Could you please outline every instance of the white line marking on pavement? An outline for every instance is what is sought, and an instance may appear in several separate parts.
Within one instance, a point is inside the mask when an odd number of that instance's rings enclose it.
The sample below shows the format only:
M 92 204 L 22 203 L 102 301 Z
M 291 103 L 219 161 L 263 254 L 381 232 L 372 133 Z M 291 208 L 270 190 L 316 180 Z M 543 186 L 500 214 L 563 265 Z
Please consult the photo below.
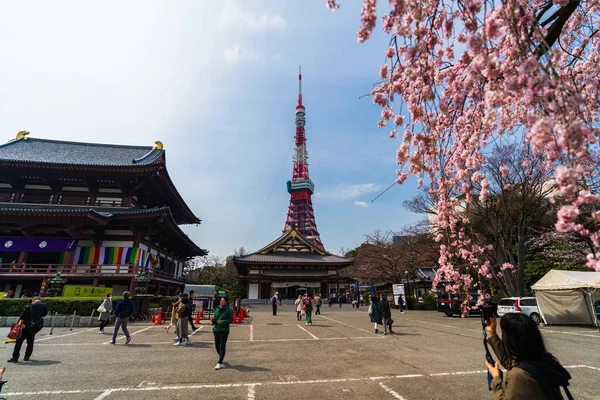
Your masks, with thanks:
M 314 340 L 318 340 L 319 338 L 301 326 L 297 324 L 296 326 L 297 326 L 302 330 L 309 334 Z
M 153 326 L 149 326 L 149 327 L 144 328 L 135 332 L 130 334 L 130 336 L 132 336 L 147 330 L 153 328 Z M 125 336 L 120 336 L 115 340 L 120 340 L 125 338 Z M 106 345 L 111 343 L 112 341 L 112 339 L 107 342 L 103 343 L 103 345 Z
M 348 324 L 344 322 L 340 321 L 327 317 L 319 315 L 319 317 L 329 320 L 345 325 L 362 331 L 370 334 L 373 333 L 364 329 Z
M 255 341 L 254 340 L 253 325 L 250 325 L 250 329 L 249 340 L 251 342 Z
M 380 382 L 379 385 L 387 392 L 395 398 L 399 400 L 405 400 L 405 398 L 385 385 L 384 386 L 383 382 Z
M 255 384 L 251 384 L 249 385 L 248 386 L 248 400 L 255 400 Z
M 467 330 L 481 333 L 481 330 L 466 328 L 455 326 L 441 324 L 428 322 L 419 320 L 411 320 L 413 321 L 421 323 L 426 324 L 444 327 L 455 329 L 463 330 Z
M 70 336 L 75 335 L 93 330 L 95 330 L 98 328 L 89 328 L 91 329 L 87 329 L 80 331 L 67 334 L 55 336 L 45 336 L 41 338 L 36 340 L 36 342 L 38 342 L 52 339 Z
M 541 332 L 544 332 L 562 334 L 568 335 L 579 336 L 596 338 L 600 337 L 598 335 L 584 334 L 573 332 L 558 331 L 545 329 L 540 329 Z
M 95 400 L 101 400 L 109 396 L 112 392 L 113 391 L 109 389 L 109 390 L 104 391 L 104 392 L 94 399 Z
M 428 374 L 415 374 L 391 376 L 378 376 L 366 378 L 345 378 L 296 381 L 277 381 L 265 382 L 243 383 L 217 384 L 185 385 L 158 386 L 144 387 L 133 387 L 98 389 L 66 390 L 41 391 L 37 392 L 15 392 L 6 394 L 7 397 L 14 396 L 32 396 L 61 394 L 99 393 L 102 395 L 108 391 L 112 393 L 119 392 L 134 392 L 151 391 L 174 390 L 204 389 L 211 388 L 227 388 L 256 386 L 285 385 L 322 384 L 341 382 L 372 381 L 397 379 L 408 378 L 431 377 L 453 375 L 465 375 L 488 372 L 486 371 L 463 371 L 459 372 Z M 600 368 L 586 365 L 567 366 L 566 368 L 585 368 L 600 371 Z
M 461 375 L 479 374 L 488 372 L 486 371 L 488 370 L 484 370 L 480 371 L 464 371 L 448 373 L 443 373 L 429 374 L 430 377 L 441 376 Z

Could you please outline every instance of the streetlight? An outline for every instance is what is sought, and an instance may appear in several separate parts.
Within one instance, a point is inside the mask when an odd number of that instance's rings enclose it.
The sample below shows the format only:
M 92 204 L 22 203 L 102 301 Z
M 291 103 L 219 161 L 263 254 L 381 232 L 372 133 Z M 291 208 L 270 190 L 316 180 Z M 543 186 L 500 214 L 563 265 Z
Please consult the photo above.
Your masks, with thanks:
M 408 303 L 410 295 L 409 286 L 409 274 L 408 270 L 405 270 L 406 284 L 405 292 L 407 308 L 408 308 Z

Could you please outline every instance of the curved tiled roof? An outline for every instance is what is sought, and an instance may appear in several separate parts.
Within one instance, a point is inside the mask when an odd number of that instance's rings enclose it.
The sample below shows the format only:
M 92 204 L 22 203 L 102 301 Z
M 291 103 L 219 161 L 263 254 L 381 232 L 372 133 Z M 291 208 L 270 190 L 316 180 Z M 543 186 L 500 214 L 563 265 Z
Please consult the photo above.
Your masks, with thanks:
M 164 150 L 154 149 L 150 146 L 134 146 L 76 142 L 30 138 L 25 139 L 16 139 L 4 144 L 0 145 L 0 161 L 7 161 L 43 164 L 63 164 L 98 166 L 125 166 L 146 165 L 161 162 L 163 158 Z
M 291 263 L 306 264 L 316 263 L 320 264 L 324 263 L 331 264 L 351 264 L 353 260 L 343 257 L 331 254 L 322 255 L 314 253 L 292 251 L 287 252 L 276 252 L 265 254 L 259 254 L 255 253 L 248 255 L 234 258 L 235 262 L 254 263 L 283 263 L 287 264 Z

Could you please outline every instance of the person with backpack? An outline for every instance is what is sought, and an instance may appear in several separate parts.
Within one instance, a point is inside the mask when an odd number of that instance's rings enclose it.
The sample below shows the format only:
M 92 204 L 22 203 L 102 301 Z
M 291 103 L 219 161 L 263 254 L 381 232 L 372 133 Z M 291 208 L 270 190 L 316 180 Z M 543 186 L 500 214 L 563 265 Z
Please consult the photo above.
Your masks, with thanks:
M 379 303 L 380 307 L 380 311 L 382 322 L 384 326 L 384 335 L 387 335 L 387 332 L 393 333 L 392 328 L 391 309 L 389 303 L 386 299 L 384 295 L 382 295 Z
M 112 295 L 109 293 L 98 308 L 99 314 L 98 320 L 100 321 L 99 333 L 104 335 L 104 329 L 109 322 L 111 318 L 111 314 L 113 310 L 112 303 Z
M 12 357 L 8 362 L 17 363 L 20 356 L 20 352 L 22 345 L 25 340 L 27 341 L 27 345 L 24 358 L 24 361 L 29 361 L 33 351 L 35 336 L 43 327 L 43 317 L 47 315 L 48 309 L 46 304 L 42 302 L 39 297 L 34 297 L 31 304 L 27 305 L 24 309 L 20 317 L 24 327 L 20 337 L 16 341 Z
M 277 291 L 272 298 L 270 300 L 272 304 L 273 314 L 275 317 L 277 314 L 277 310 L 279 303 L 280 305 L 279 296 L 278 298 L 279 294 Z
M 503 381 L 498 362 L 492 364 L 486 361 L 486 366 L 492 377 L 491 387 L 494 393 L 495 399 L 514 400 L 526 399 L 547 400 L 563 399 L 560 388 L 563 387 L 568 399 L 573 399 L 567 387 L 571 376 L 553 355 L 546 350 L 542 336 L 537 326 L 525 313 L 508 313 L 501 318 L 500 323 L 503 338 L 498 337 L 496 330 L 496 318 L 494 317 L 486 324 L 485 329 L 488 336 L 488 342 L 502 365 L 507 371 Z
M 305 325 L 308 326 L 312 326 L 312 308 L 313 310 L 312 302 L 310 296 L 311 295 L 307 292 L 304 297 L 302 301 L 302 309 L 304 312 L 306 316 L 306 321 Z
M 130 292 L 126 291 L 123 294 L 123 299 L 118 302 L 114 310 L 116 318 L 111 344 L 116 344 L 116 339 L 118 332 L 121 327 L 126 337 L 126 341 L 125 344 L 127 344 L 131 341 L 131 337 L 127 328 L 128 321 L 133 312 L 134 306 L 133 302 L 130 298 Z

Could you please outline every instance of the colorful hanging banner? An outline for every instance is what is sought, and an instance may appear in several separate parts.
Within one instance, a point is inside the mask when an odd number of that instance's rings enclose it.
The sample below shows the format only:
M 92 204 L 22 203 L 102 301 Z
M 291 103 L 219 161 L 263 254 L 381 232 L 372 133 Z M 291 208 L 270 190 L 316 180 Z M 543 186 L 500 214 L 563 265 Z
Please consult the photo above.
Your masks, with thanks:
M 137 264 L 140 259 L 141 249 L 137 248 L 107 247 L 81 247 L 76 250 L 74 258 L 74 263 L 83 265 L 87 264 L 96 265 L 116 265 Z

